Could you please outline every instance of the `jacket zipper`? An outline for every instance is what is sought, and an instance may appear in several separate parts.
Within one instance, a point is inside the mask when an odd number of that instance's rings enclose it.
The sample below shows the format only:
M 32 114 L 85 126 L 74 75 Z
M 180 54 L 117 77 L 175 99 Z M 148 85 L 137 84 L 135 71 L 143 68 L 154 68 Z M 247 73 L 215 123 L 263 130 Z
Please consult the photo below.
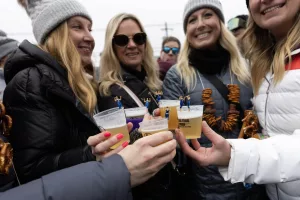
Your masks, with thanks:
M 269 92 L 271 85 L 271 84 L 267 78 L 265 76 L 265 78 L 269 85 L 266 92 L 267 95 L 265 105 L 265 124 L 266 134 L 268 132 L 267 127 L 267 105 L 269 96 Z

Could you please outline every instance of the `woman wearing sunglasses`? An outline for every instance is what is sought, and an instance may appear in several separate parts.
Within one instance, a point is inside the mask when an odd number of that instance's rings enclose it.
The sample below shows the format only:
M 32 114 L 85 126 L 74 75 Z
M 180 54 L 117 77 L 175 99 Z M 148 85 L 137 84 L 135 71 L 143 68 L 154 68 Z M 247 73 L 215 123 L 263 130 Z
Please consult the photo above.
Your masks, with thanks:
M 248 70 L 246 64 L 239 51 L 235 38 L 227 29 L 224 24 L 224 17 L 221 4 L 219 0 L 189 0 L 185 6 L 183 26 L 186 38 L 178 59 L 177 65 L 171 68 L 167 74 L 164 81 L 163 88 L 164 98 L 171 99 L 177 99 L 181 96 L 190 96 L 190 105 L 204 105 L 205 109 L 203 119 L 209 123 L 219 134 L 225 138 L 237 138 L 239 134 L 241 122 L 240 117 L 245 109 L 251 107 L 252 90 L 250 84 Z M 247 195 L 246 189 L 242 183 L 234 184 L 224 181 L 218 170 L 217 166 L 202 167 L 192 162 L 187 164 L 187 174 L 184 178 L 180 187 L 183 192 L 186 199 L 205 199 L 209 196 L 210 199 L 230 200 L 233 199 L 246 199 Z M 233 89 L 227 86 L 232 84 L 234 87 L 235 101 L 239 102 L 241 109 L 235 108 L 230 110 L 227 95 L 222 96 L 222 91 Z M 209 147 L 213 144 L 204 136 L 197 140 L 205 147 Z
M 300 98 L 299 94 L 300 90 L 300 18 L 300 1 L 286 0 L 282 1 L 274 0 L 262 1 L 264 0 L 246 0 L 250 15 L 249 18 L 249 25 L 244 37 L 250 46 L 246 55 L 250 62 L 253 87 L 255 96 L 253 100 L 254 106 L 265 135 L 271 137 L 263 140 L 226 140 L 217 134 L 204 124 L 203 131 L 215 146 L 206 149 L 200 146 L 197 141 L 193 141 L 193 145 L 197 152 L 187 146 L 183 136 L 179 132 L 178 140 L 186 154 L 193 158 L 200 165 L 205 166 L 213 164 L 226 167 L 220 169 L 225 179 L 229 180 L 233 183 L 242 182 L 265 184 L 268 196 L 272 200 L 296 200 L 300 199 L 300 145 L 300 127 L 299 123 L 300 119 Z
M 102 54 L 101 61 L 100 87 L 99 88 L 101 98 L 99 102 L 99 110 L 105 110 L 117 106 L 117 104 L 114 100 L 115 96 L 122 97 L 122 103 L 125 108 L 131 108 L 140 106 L 137 101 L 124 88 L 124 86 L 131 90 L 138 100 L 144 103 L 144 100 L 150 100 L 149 112 L 156 107 L 153 93 L 161 89 L 161 83 L 159 76 L 158 67 L 153 55 L 153 50 L 142 25 L 138 18 L 131 14 L 122 13 L 117 15 L 111 19 L 107 27 L 106 32 L 104 50 Z M 133 189 L 133 195 L 134 199 L 168 199 L 169 191 L 169 166 L 167 166 L 154 177 L 146 183 Z

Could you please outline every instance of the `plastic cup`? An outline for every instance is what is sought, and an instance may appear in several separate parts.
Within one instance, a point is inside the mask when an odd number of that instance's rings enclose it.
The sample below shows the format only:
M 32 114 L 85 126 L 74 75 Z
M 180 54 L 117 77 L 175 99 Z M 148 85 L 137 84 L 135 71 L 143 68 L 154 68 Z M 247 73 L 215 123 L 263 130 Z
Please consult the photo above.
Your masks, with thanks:
M 149 110 L 145 107 L 135 107 L 137 108 L 133 108 L 125 109 L 126 121 L 128 122 L 126 123 L 131 122 L 133 125 L 133 129 L 131 130 L 136 130 L 134 129 L 139 128 L 139 123 L 143 121 L 144 116 L 148 111 Z
M 169 130 L 175 130 L 177 127 L 178 129 L 178 122 L 177 109 L 180 105 L 180 101 L 178 100 L 161 100 L 159 103 L 159 105 L 161 117 L 169 119 L 168 120 L 168 124 Z
M 201 137 L 202 127 L 203 107 L 203 105 L 192 105 L 194 106 L 190 106 L 190 110 L 187 106 L 183 106 L 180 110 L 180 108 L 177 108 L 177 110 L 179 125 L 180 130 L 182 131 L 186 138 L 187 139 L 196 139 Z
M 128 141 L 128 143 L 130 139 L 127 126 L 125 114 L 124 109 L 115 108 L 111 108 L 113 109 L 106 110 L 95 115 L 93 117 L 99 127 L 104 129 L 114 135 L 121 133 L 125 136 L 118 143 L 111 147 L 111 149 L 114 149 L 121 145 L 123 142 Z
M 160 119 L 156 119 L 148 120 L 144 121 L 139 124 L 140 126 L 140 132 L 142 132 L 143 137 L 144 137 L 164 131 L 168 131 L 168 120 L 164 118 L 158 118 Z

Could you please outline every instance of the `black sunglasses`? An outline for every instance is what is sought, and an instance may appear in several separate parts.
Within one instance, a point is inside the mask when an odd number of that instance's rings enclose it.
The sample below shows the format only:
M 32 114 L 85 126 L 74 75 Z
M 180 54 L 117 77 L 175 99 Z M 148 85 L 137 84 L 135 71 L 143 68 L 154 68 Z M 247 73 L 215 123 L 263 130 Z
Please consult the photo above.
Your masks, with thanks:
M 164 47 L 163 48 L 163 52 L 167 53 L 168 54 L 172 49 L 172 53 L 175 55 L 177 55 L 179 52 L 179 48 L 175 47 L 171 48 L 166 46 Z
M 126 35 L 121 34 L 119 35 L 115 35 L 113 38 L 113 43 L 117 45 L 117 46 L 121 46 L 122 47 L 127 46 L 131 38 L 132 38 L 132 39 L 136 45 L 142 45 L 146 43 L 147 37 L 146 33 L 140 32 L 142 33 L 137 33 L 132 36 L 133 37 L 129 37 Z

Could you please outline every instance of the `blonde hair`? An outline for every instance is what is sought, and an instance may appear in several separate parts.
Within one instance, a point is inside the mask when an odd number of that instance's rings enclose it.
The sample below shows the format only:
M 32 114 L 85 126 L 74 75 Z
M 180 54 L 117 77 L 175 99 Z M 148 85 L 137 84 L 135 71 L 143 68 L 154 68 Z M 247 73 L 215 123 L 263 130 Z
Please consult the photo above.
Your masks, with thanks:
M 225 27 L 224 23 L 220 21 L 221 29 L 221 33 L 218 43 L 225 49 L 230 53 L 230 69 L 232 73 L 236 75 L 238 79 L 241 83 L 246 83 L 250 81 L 250 76 L 248 68 L 245 60 L 242 56 L 240 52 L 235 38 L 229 30 Z M 190 52 L 190 45 L 186 37 L 183 47 L 179 55 L 178 62 L 176 67 L 181 77 L 181 81 L 183 79 L 189 91 L 193 90 L 196 86 L 197 75 L 194 67 L 190 66 L 189 63 L 188 56 Z
M 74 93 L 79 100 L 83 105 L 86 110 L 91 114 L 92 114 L 95 108 L 97 101 L 96 94 L 91 82 L 88 79 L 85 73 L 84 67 L 82 65 L 81 59 L 79 54 L 74 44 L 70 38 L 68 28 L 67 22 L 64 22 L 51 33 L 47 38 L 45 43 L 40 47 L 45 51 L 51 54 L 53 57 L 57 59 L 60 64 L 67 70 L 68 77 L 68 81 Z
M 274 38 L 270 35 L 269 31 L 261 28 L 256 24 L 251 16 L 249 16 L 248 27 L 243 37 L 249 45 L 246 51 L 246 57 L 250 60 L 252 83 L 254 92 L 254 96 L 258 94 L 259 88 L 262 83 L 264 77 L 272 70 L 274 75 L 274 81 L 275 85 L 279 83 L 284 77 L 286 61 L 291 64 L 291 50 L 297 47 L 300 43 L 300 22 L 300 15 L 298 14 L 297 18 L 293 26 L 289 31 L 286 37 L 282 40 L 276 43 Z
M 100 80 L 101 83 L 99 87 L 99 91 L 102 96 L 106 96 L 110 95 L 110 86 L 116 83 L 123 84 L 122 75 L 122 70 L 120 64 L 120 62 L 117 57 L 114 51 L 112 40 L 117 31 L 119 26 L 123 21 L 128 19 L 132 20 L 136 22 L 140 28 L 142 32 L 146 32 L 145 31 L 141 23 L 135 15 L 125 13 L 121 13 L 112 18 L 108 24 L 106 31 L 105 40 L 104 50 L 102 53 L 100 67 L 101 65 Z M 158 65 L 154 58 L 153 51 L 152 47 L 148 39 L 147 40 L 145 46 L 144 58 L 142 64 L 147 74 L 147 78 L 145 82 L 149 89 L 153 92 L 161 89 L 162 83 L 159 78 L 159 72 Z

